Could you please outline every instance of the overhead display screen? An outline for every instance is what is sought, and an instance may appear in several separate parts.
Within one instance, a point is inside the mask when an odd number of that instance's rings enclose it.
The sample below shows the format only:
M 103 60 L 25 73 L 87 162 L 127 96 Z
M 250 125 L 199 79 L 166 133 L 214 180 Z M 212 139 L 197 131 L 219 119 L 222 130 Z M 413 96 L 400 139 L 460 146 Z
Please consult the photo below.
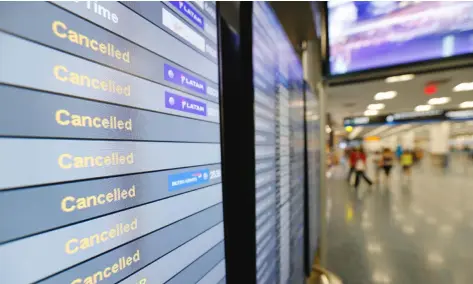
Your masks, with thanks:
M 328 1 L 328 17 L 329 61 L 330 75 L 336 75 L 429 60 L 447 58 L 473 52 L 473 2 L 469 1 Z
M 270 6 L 264 2 L 253 2 L 253 67 L 255 134 L 256 176 L 256 215 L 257 283 L 302 283 L 304 279 L 303 267 L 304 203 L 304 125 L 302 79 L 302 67 L 282 27 Z
M 0 173 L 0 266 L 1 283 L 27 284 L 32 283 L 131 283 L 135 284 L 164 283 L 226 283 L 223 222 L 219 106 L 219 72 L 217 52 L 218 33 L 215 2 L 116 2 L 73 1 L 69 2 L 0 2 Z

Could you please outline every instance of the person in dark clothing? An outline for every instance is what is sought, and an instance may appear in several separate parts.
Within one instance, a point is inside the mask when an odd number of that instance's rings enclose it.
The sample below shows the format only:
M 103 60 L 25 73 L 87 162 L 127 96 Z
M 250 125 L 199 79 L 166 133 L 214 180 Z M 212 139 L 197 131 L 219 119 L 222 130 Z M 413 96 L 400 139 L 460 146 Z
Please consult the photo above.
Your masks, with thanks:
M 353 154 L 356 152 L 356 149 L 349 149 L 347 152 L 347 156 L 348 160 L 349 170 L 347 178 L 347 182 L 351 182 L 350 181 L 352 175 L 355 171 L 355 162 Z
M 394 155 L 392 151 L 388 148 L 386 148 L 383 150 L 382 159 L 382 167 L 385 173 L 385 182 L 386 184 L 389 180 L 391 170 L 393 165 Z

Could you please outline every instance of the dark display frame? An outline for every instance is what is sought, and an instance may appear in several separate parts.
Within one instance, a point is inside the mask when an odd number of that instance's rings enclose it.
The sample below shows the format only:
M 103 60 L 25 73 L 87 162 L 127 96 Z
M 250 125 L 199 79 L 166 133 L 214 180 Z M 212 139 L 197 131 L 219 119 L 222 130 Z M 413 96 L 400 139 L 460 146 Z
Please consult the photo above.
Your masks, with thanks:
M 254 112 L 252 53 L 252 2 L 241 2 L 239 14 L 240 30 L 240 43 L 237 48 L 234 44 L 234 36 L 226 24 L 222 21 L 220 29 L 221 33 L 220 57 L 221 71 L 221 93 L 225 92 L 225 96 L 220 101 L 221 118 L 222 156 L 222 174 L 224 186 L 223 198 L 224 206 L 224 217 L 226 268 L 226 280 L 228 284 L 256 283 L 256 249 L 255 182 Z
M 311 256 L 310 247 L 310 227 L 309 192 L 310 188 L 309 179 L 309 161 L 308 138 L 308 124 L 306 115 L 307 111 L 307 89 L 309 88 L 308 83 L 304 81 L 303 97 L 304 105 L 303 109 L 304 113 L 304 177 L 305 175 L 304 184 L 304 248 L 304 271 L 306 276 L 309 277 L 311 273 L 311 270 L 313 259 Z
M 321 224 L 320 216 L 322 216 L 321 209 L 322 204 L 321 197 L 321 185 L 320 172 L 321 168 L 320 151 L 322 151 L 320 143 L 321 128 L 320 123 L 320 119 L 316 122 L 311 122 L 307 119 L 308 113 L 314 109 L 309 109 L 309 102 L 313 99 L 316 103 L 315 110 L 320 117 L 321 110 L 320 94 L 310 88 L 312 87 L 304 80 L 304 111 L 305 115 L 304 124 L 305 129 L 304 134 L 305 138 L 304 142 L 305 148 L 305 178 L 304 197 L 305 197 L 304 204 L 304 223 L 305 229 L 304 234 L 305 240 L 304 263 L 304 270 L 307 277 L 309 277 L 312 271 L 312 267 L 317 261 L 316 257 L 320 254 Z M 308 142 L 316 143 L 319 148 L 314 148 L 315 154 L 311 156 L 311 148 Z M 311 187 L 311 174 L 315 175 L 312 178 L 316 180 L 315 187 Z M 315 228 L 317 237 L 315 240 L 311 238 Z M 310 162 L 314 156 L 316 161 Z M 310 166 L 315 162 L 314 169 Z M 314 200 L 316 196 L 316 204 L 312 203 Z M 316 138 L 316 141 L 311 141 L 312 138 Z M 315 221 L 316 228 L 313 227 Z M 313 95 L 312 99 L 308 97 Z M 319 126 L 314 128 L 315 124 Z

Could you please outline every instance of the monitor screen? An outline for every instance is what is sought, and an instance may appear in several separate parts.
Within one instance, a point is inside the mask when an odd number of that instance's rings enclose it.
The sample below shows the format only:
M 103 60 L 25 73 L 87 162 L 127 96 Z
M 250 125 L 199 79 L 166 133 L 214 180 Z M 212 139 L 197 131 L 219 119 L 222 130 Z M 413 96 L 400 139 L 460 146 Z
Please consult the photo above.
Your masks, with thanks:
M 340 1 L 328 1 L 328 27 L 329 71 L 330 75 L 337 75 L 386 67 L 390 67 L 429 60 L 448 58 L 473 52 L 473 2 L 469 1 Z
M 255 210 L 256 216 L 256 262 L 257 268 L 256 283 L 277 283 L 278 271 L 278 218 L 277 181 L 277 130 L 276 126 L 277 120 L 277 77 L 278 63 L 277 51 L 274 47 L 274 35 L 279 27 L 272 24 L 273 11 L 265 2 L 253 2 L 252 30 L 253 44 L 252 48 L 253 60 L 254 110 L 255 142 L 255 192 L 256 206 Z
M 219 101 L 219 67 L 217 53 L 217 21 L 214 2 L 118 2 L 73 1 L 69 2 L 0 2 L 0 151 L 0 256 L 0 274 L 4 283 L 198 283 L 225 283 L 225 260 L 222 201 Z
M 302 83 L 302 66 L 289 40 L 271 7 L 265 2 L 253 2 L 253 66 L 256 174 L 256 243 L 257 283 L 302 283 L 304 278 L 303 264 L 304 234 L 304 119 L 304 105 Z

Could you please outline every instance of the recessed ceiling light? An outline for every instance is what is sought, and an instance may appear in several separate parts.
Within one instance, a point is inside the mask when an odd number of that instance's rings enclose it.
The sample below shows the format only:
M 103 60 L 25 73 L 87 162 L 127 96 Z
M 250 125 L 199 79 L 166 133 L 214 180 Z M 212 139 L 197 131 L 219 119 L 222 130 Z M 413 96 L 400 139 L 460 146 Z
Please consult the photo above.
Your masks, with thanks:
M 430 263 L 435 264 L 440 264 L 444 263 L 444 259 L 441 254 L 434 252 L 432 252 L 428 254 L 427 258 Z
M 405 75 L 393 76 L 389 77 L 385 79 L 385 82 L 388 83 L 395 83 L 399 82 L 408 81 L 414 79 L 415 75 L 413 74 L 403 74 Z
M 396 91 L 387 91 L 385 92 L 381 92 L 377 93 L 374 97 L 375 100 L 383 100 L 394 99 L 392 98 L 396 97 L 397 93 Z
M 439 98 L 433 98 L 428 101 L 428 104 L 433 105 L 440 105 L 445 104 L 449 102 L 450 102 L 451 98 L 449 97 L 441 97 Z
M 421 112 L 422 111 L 428 111 L 432 109 L 432 106 L 430 105 L 419 105 L 415 107 L 415 111 Z
M 464 102 L 459 105 L 461 109 L 462 108 L 473 108 L 473 101 L 466 101 Z
M 371 104 L 367 106 L 367 109 L 370 110 L 381 110 L 385 108 L 385 104 L 379 103 L 377 104 Z
M 378 111 L 376 110 L 366 110 L 364 113 L 365 116 L 373 116 L 378 114 Z
M 463 82 L 465 83 L 461 83 L 455 86 L 453 89 L 454 92 L 469 91 L 473 90 L 473 82 Z

